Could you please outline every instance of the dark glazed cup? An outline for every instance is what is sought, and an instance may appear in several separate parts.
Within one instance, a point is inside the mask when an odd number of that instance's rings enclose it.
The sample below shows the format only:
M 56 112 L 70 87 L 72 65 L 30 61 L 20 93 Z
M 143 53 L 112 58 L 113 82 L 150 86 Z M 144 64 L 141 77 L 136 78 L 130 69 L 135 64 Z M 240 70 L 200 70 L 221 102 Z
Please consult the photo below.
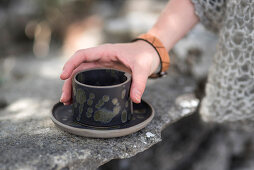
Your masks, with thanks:
M 129 95 L 131 82 L 131 75 L 125 72 L 113 69 L 101 68 L 103 69 L 92 69 L 86 70 L 79 72 L 74 76 L 73 81 L 73 104 L 74 120 L 82 124 L 91 126 L 102 127 L 109 127 L 124 124 L 130 120 L 133 112 L 132 103 Z

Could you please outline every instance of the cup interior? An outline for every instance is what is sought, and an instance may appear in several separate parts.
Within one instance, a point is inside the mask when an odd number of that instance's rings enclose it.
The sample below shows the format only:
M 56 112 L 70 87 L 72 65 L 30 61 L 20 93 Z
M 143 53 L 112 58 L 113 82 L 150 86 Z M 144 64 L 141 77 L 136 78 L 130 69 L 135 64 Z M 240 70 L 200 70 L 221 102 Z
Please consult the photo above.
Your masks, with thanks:
M 97 86 L 111 86 L 121 84 L 127 81 L 129 77 L 125 74 L 127 73 L 118 70 L 110 69 L 94 69 L 92 70 L 88 70 L 80 72 L 75 76 L 76 81 L 84 85 Z

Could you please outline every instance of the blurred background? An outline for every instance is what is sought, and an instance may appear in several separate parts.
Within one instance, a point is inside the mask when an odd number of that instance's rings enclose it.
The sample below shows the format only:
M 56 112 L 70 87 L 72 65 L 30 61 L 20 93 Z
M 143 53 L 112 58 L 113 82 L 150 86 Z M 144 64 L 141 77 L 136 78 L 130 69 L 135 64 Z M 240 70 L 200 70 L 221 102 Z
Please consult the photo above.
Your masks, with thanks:
M 0 3 L 0 28 L 1 32 L 0 37 L 1 42 L 0 51 L 1 57 L 5 57 L 17 55 L 26 55 L 30 53 L 35 57 L 40 58 L 49 57 L 49 54 L 59 51 L 64 52 L 64 54 L 73 53 L 76 49 L 91 47 L 106 42 L 122 42 L 129 41 L 131 37 L 144 32 L 151 27 L 160 12 L 167 1 L 163 0 L 156 1 L 148 0 L 135 1 L 133 0 L 56 0 L 53 1 L 49 0 L 2 0 Z
M 53 0 L 0 0 L 0 84 L 7 80 L 12 76 L 17 79 L 22 77 L 22 70 L 12 72 L 18 61 L 34 60 L 39 61 L 56 57 L 69 58 L 77 49 L 92 47 L 104 43 L 128 42 L 139 34 L 147 31 L 154 23 L 162 10 L 168 1 L 166 0 L 141 0 L 137 1 L 133 0 Z M 180 71 L 197 75 L 203 77 L 207 74 L 207 66 L 211 61 L 212 55 L 215 49 L 216 36 L 208 32 L 201 26 L 197 26 L 189 37 L 177 45 L 172 51 L 172 62 L 176 64 Z M 203 41 L 196 38 L 201 36 Z M 205 48 L 209 43 L 210 49 Z M 200 67 L 191 67 L 196 64 Z M 205 34 L 204 37 L 199 35 Z

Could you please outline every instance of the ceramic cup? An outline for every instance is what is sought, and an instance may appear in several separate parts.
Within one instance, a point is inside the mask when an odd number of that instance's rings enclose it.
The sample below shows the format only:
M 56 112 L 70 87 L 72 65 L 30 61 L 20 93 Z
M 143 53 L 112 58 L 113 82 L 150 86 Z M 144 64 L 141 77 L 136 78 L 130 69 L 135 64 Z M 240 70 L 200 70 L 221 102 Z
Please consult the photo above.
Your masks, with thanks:
M 86 70 L 79 72 L 74 76 L 73 81 L 73 104 L 72 106 L 74 114 L 73 119 L 81 124 L 86 125 L 100 127 L 109 127 L 124 124 L 130 120 L 133 112 L 132 103 L 129 95 L 131 82 L 131 75 L 125 72 L 113 69 L 102 68 L 100 69 L 92 69 Z

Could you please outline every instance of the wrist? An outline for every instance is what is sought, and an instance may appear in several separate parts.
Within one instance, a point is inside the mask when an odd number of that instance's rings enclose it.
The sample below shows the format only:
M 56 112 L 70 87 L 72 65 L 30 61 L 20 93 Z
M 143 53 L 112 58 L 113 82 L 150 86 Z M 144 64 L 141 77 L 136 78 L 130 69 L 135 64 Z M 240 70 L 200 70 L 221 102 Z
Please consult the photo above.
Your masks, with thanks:
M 161 67 L 158 73 L 155 73 L 149 76 L 149 78 L 156 78 L 161 77 L 166 75 L 166 70 L 167 72 L 170 63 L 170 59 L 168 53 L 168 52 L 165 48 L 164 44 L 155 36 L 150 34 L 141 34 L 141 35 L 134 39 L 133 41 L 141 40 L 145 42 L 150 45 L 150 46 L 154 48 L 154 49 L 158 55 L 160 60 L 161 66 Z
M 154 73 L 156 73 L 160 71 L 161 64 L 160 63 L 160 57 L 156 51 L 151 45 L 146 42 L 142 40 L 138 40 L 133 43 L 136 43 L 139 47 L 140 45 L 140 48 L 144 49 L 146 57 L 147 59 L 149 55 L 151 59 L 150 58 L 151 62 L 150 75 Z

